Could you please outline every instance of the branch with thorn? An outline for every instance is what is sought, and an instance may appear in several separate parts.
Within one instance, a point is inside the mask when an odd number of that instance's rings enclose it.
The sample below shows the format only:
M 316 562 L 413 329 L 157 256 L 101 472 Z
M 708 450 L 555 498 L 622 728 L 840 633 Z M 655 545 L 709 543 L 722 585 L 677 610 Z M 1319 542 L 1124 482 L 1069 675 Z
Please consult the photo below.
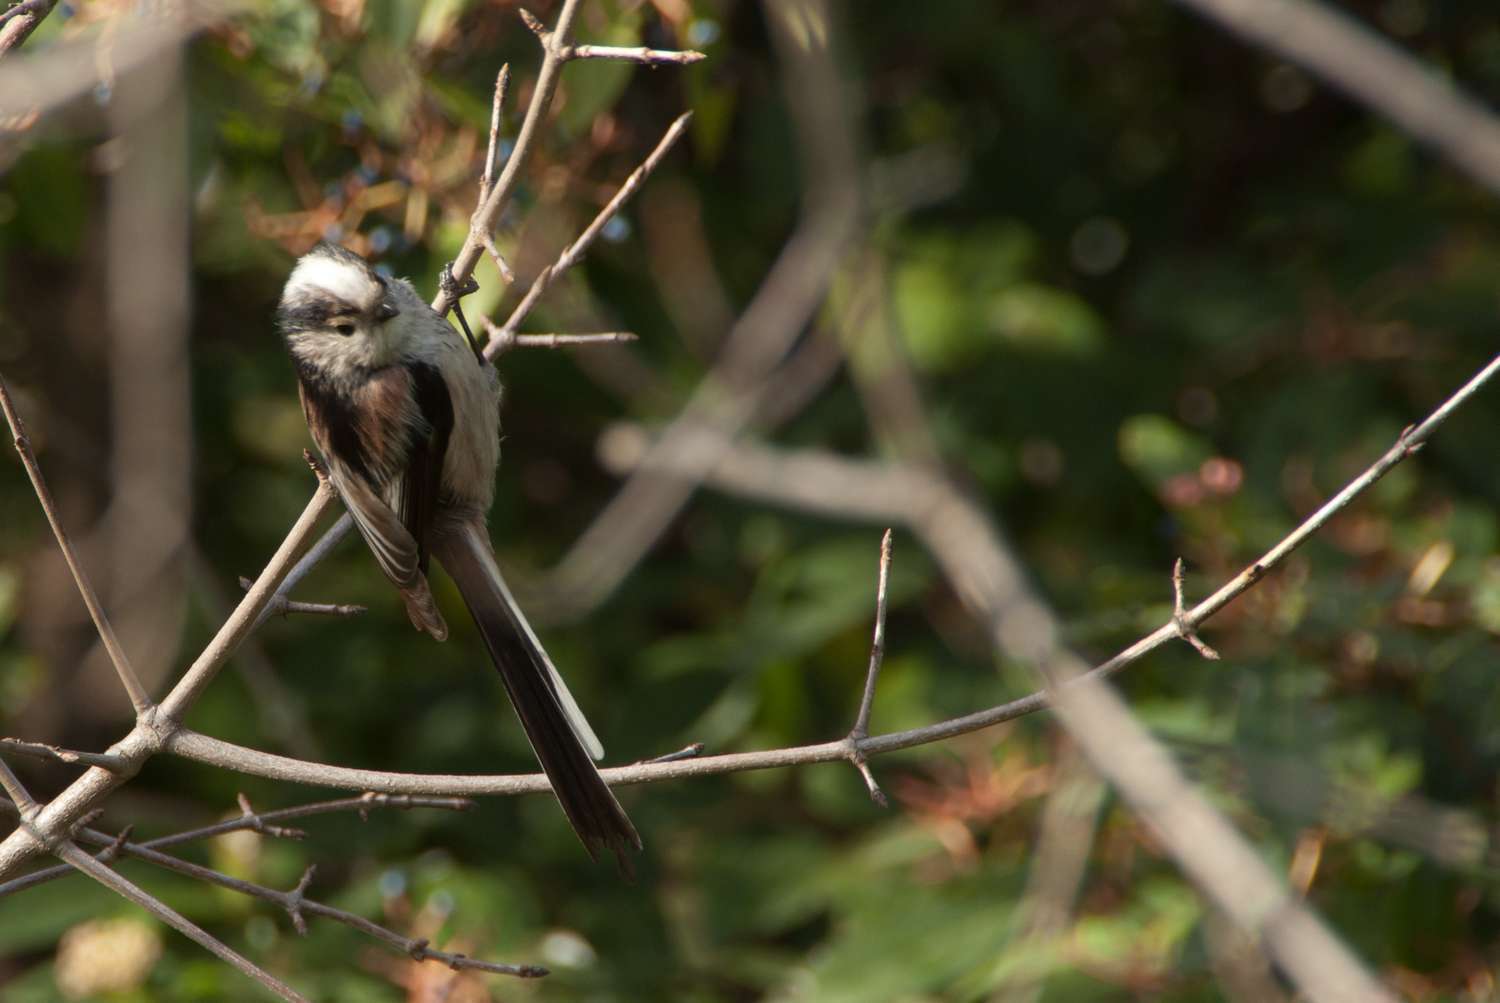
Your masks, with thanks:
M 1220 660 L 1220 654 L 1200 638 L 1185 609 L 1184 592 L 1184 583 L 1185 566 L 1183 559 L 1179 558 L 1175 561 L 1172 575 L 1173 597 L 1174 601 L 1172 622 L 1179 637 L 1190 644 L 1200 655 L 1209 660 Z

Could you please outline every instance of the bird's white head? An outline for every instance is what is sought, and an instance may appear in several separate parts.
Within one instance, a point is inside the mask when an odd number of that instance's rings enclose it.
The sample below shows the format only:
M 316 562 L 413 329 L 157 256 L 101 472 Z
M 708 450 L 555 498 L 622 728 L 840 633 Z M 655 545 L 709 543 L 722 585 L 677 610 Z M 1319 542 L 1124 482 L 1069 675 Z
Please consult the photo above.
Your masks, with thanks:
M 364 258 L 344 248 L 324 242 L 299 259 L 286 284 L 277 312 L 278 325 L 298 360 L 315 365 L 332 376 L 356 367 L 377 367 L 391 363 L 400 349 L 403 310 L 409 309 L 405 284 L 386 279 L 374 270 Z

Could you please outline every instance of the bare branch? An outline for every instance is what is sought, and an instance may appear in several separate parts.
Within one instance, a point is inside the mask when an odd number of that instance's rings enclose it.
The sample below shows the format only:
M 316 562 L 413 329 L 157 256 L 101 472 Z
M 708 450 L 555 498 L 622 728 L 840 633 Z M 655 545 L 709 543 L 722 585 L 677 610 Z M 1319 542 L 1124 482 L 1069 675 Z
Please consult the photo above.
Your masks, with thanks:
M 502 65 L 498 74 L 494 91 L 488 144 L 479 191 L 479 202 L 484 202 L 493 183 L 494 174 L 497 168 L 498 139 L 502 115 L 502 108 L 508 91 L 509 79 L 509 64 Z M 487 242 L 486 246 L 492 248 L 492 243 Z M 498 261 L 498 252 L 493 252 L 496 256 Z
M 877 588 L 875 621 L 867 677 L 861 702 L 851 736 L 861 739 L 867 737 L 877 680 L 883 662 L 885 646 L 885 626 L 887 613 L 889 576 L 892 554 L 892 530 L 887 528 L 881 542 Z
M 7 385 L 0 376 L 0 407 L 10 428 L 16 449 L 31 481 L 34 490 L 96 629 L 136 713 L 140 715 L 151 709 L 153 705 L 121 645 L 61 521 L 34 454 L 22 420 L 16 410 Z
M 1326 4 L 1303 0 L 1177 0 L 1181 4 L 1213 20 L 1250 43 L 1298 63 L 1359 102 L 1390 119 L 1400 129 L 1433 149 L 1492 191 L 1500 192 L 1500 121 L 1479 102 L 1348 15 Z
M 58 839 L 157 752 L 178 724 L 178 715 L 183 715 L 240 643 L 264 617 L 266 607 L 291 568 L 295 558 L 309 540 L 318 520 L 333 505 L 334 493 L 327 483 L 322 483 L 256 583 L 161 705 L 140 717 L 132 731 L 109 751 L 120 758 L 123 768 L 117 772 L 93 767 L 45 806 L 30 825 L 44 839 Z M 29 833 L 19 830 L 0 840 L 0 877 L 10 873 L 39 850 Z
M 286 575 L 276 592 L 276 597 L 287 598 L 289 594 L 348 534 L 353 527 L 352 518 L 345 512 L 317 541 Z M 261 611 L 255 625 L 256 629 L 273 614 L 269 601 L 266 608 Z
M 871 799 L 882 807 L 888 807 L 888 801 L 869 768 L 866 758 L 859 745 L 868 735 L 868 729 L 878 677 L 884 658 L 888 584 L 892 552 L 892 530 L 886 529 L 881 541 L 876 603 L 876 610 L 871 652 L 865 685 L 855 723 L 847 738 L 849 760 L 859 772 L 864 780 Z
M 366 821 L 370 808 L 431 808 L 463 811 L 473 807 L 474 802 L 465 798 L 395 795 L 367 792 L 358 797 L 335 799 L 229 819 L 210 825 L 150 840 L 139 845 L 146 848 L 159 850 L 224 834 L 306 817 L 343 811 L 355 811 Z M 0 898 L 72 873 L 72 867 L 62 865 L 41 869 L 0 885 Z M 87 813 L 78 823 L 78 827 L 87 826 L 99 811 Z
M 125 764 L 119 756 L 103 753 L 97 753 L 67 749 L 51 744 L 34 742 L 13 738 L 0 738 L 0 750 L 13 752 L 35 758 L 60 762 L 72 765 L 96 766 L 104 769 L 118 772 L 125 768 Z
M 290 599 L 278 592 L 265 607 L 270 615 L 286 616 L 293 613 L 341 617 L 354 616 L 367 612 L 367 608 L 357 604 L 335 604 L 307 602 Z M 237 580 L 242 590 L 249 590 L 255 583 L 250 579 L 242 576 Z
M 540 298 L 555 280 L 578 262 L 606 225 L 636 192 L 684 132 L 692 114 L 684 111 L 669 127 L 654 149 L 625 181 L 615 194 L 584 231 L 560 253 L 556 261 L 541 271 L 508 318 L 499 328 L 499 338 L 515 333 Z M 503 340 L 493 340 L 486 348 L 486 355 L 492 358 L 502 350 Z
M 1220 660 L 1218 652 L 1201 639 L 1195 629 L 1188 623 L 1184 601 L 1184 588 L 1183 583 L 1185 567 L 1182 559 L 1178 558 L 1174 564 L 1172 579 L 1174 600 L 1172 621 L 1179 637 L 1188 642 L 1200 655 L 1209 660 Z
M 24 43 L 56 5 L 57 0 L 23 0 L 0 14 L 0 59 Z
M 513 194 L 557 89 L 562 67 L 566 61 L 557 54 L 556 47 L 571 44 L 572 26 L 581 0 L 563 0 L 553 31 L 548 35 L 529 12 L 520 11 L 524 21 L 544 38 L 544 56 L 528 107 L 511 152 L 500 173 L 471 219 L 469 235 L 452 264 L 451 271 L 457 287 L 461 288 L 471 278 L 485 242 Z M 431 305 L 439 315 L 446 316 L 454 301 L 450 291 L 442 289 Z
M 171 5 L 170 17 L 118 17 L 109 19 L 109 60 L 99 59 L 100 31 L 91 31 L 50 46 L 44 51 L 13 53 L 0 60 L 0 121 L 16 117 L 41 117 L 91 92 L 108 74 L 117 79 L 149 65 L 164 51 L 182 43 L 194 33 L 223 17 L 235 5 L 214 0 L 199 0 L 195 3 Z M 13 29 L 17 20 L 5 24 Z M 167 10 L 166 5 L 157 5 L 156 9 Z
M 750 302 L 724 340 L 714 364 L 653 450 L 674 454 L 688 447 L 692 428 L 706 423 L 734 436 L 750 421 L 785 359 L 824 300 L 827 287 L 860 221 L 858 151 L 851 123 L 859 120 L 829 49 L 839 32 L 807 33 L 803 29 L 811 19 L 827 24 L 832 15 L 827 3 L 809 0 L 798 4 L 771 4 L 765 10 L 779 54 L 805 180 L 798 223 Z M 555 617 L 577 617 L 611 594 L 672 523 L 695 492 L 704 469 L 712 466 L 712 454 L 694 453 L 689 467 L 666 479 L 646 470 L 633 474 L 549 574 L 546 585 Z
M 564 59 L 599 59 L 627 61 L 649 66 L 672 65 L 690 65 L 706 58 L 706 54 L 693 50 L 659 50 L 642 47 L 622 47 L 581 44 L 568 47 L 562 50 Z
M 501 253 L 491 234 L 485 234 L 484 239 L 484 246 L 497 268 L 502 280 L 508 285 L 513 284 L 516 277 L 514 271 Z
M 949 484 L 926 469 L 856 460 L 814 450 L 784 452 L 734 441 L 701 427 L 691 452 L 676 454 L 650 448 L 651 440 L 636 426 L 620 425 L 607 432 L 601 454 L 606 464 L 625 471 L 650 464 L 663 473 L 678 474 L 697 467 L 701 453 L 718 458 L 705 477 L 706 483 L 731 493 L 822 513 L 879 522 L 894 521 L 910 526 L 948 567 L 963 594 L 968 595 L 976 576 L 965 569 L 964 539 L 969 539 L 973 520 L 986 521 L 983 512 Z M 1268 551 L 1212 594 L 1186 612 L 1182 621 L 1193 631 L 1250 588 L 1400 462 L 1418 451 L 1448 418 L 1500 372 L 1500 359 L 1497 355 L 1418 425 L 1408 427 L 1385 453 Z M 1111 676 L 1180 635 L 1174 619 L 1092 669 L 1091 675 Z M 1001 573 L 1018 581 L 1018 568 Z
M 698 757 L 703 753 L 705 746 L 700 742 L 695 742 L 677 751 L 648 759 L 638 761 L 639 764 L 651 764 L 673 762 Z
M 989 627 L 996 649 L 1038 666 L 1060 718 L 1094 764 L 1155 830 L 1181 867 L 1241 928 L 1258 938 L 1304 993 L 1321 1000 L 1391 998 L 1313 913 L 1289 896 L 1285 886 L 1224 819 L 1189 785 L 1163 748 L 1151 738 L 1114 693 L 1096 681 L 1199 623 L 1259 580 L 1362 491 L 1419 448 L 1442 422 L 1497 372 L 1497 357 L 1418 426 L 1409 427 L 1384 455 L 1260 559 L 1189 613 L 1178 615 L 1147 638 L 1092 671 L 1057 642 L 1060 630 L 1051 611 L 1030 595 L 1018 565 L 982 512 L 947 482 L 925 471 L 906 471 L 906 494 L 871 489 L 890 472 L 878 468 L 857 487 L 846 475 L 860 465 L 830 456 L 802 457 L 802 472 L 822 466 L 817 485 L 786 476 L 766 450 L 760 453 L 761 477 L 738 477 L 742 487 L 759 496 L 794 496 L 810 507 L 864 516 L 875 510 L 906 519 L 934 553 L 971 611 Z M 696 447 L 697 456 L 717 456 L 716 476 L 742 448 L 707 430 L 699 429 L 718 443 Z
M 268 822 L 254 810 L 247 796 L 242 793 L 237 793 L 237 801 L 245 827 L 260 834 L 277 838 L 286 838 L 300 841 L 306 837 L 305 831 L 300 829 L 275 825 Z
M 602 344 L 623 344 L 637 341 L 639 336 L 630 332 L 607 332 L 583 334 L 519 334 L 506 330 L 485 316 L 480 319 L 490 337 L 486 350 L 495 345 L 492 357 L 496 357 L 515 348 L 542 348 L 551 349 Z
M 186 918 L 70 842 L 64 842 L 55 851 L 66 863 L 90 876 L 184 934 L 236 969 L 286 1000 L 296 1003 L 307 1003 L 306 998 L 238 953 Z M 106 846 L 114 846 L 115 838 L 100 834 Z M 130 853 L 130 843 L 118 848 L 126 853 Z
M 18 811 L 23 828 L 27 828 L 39 806 L 6 762 L 0 758 L 0 786 Z M 45 837 L 35 837 L 43 841 Z
M 308 898 L 305 894 L 315 870 L 311 865 L 305 870 L 296 886 L 291 891 L 280 891 L 227 875 L 209 868 L 168 855 L 146 845 L 127 842 L 91 829 L 83 829 L 78 838 L 93 844 L 115 848 L 119 854 L 142 860 L 172 871 L 278 905 L 285 910 L 299 934 L 306 935 L 305 916 L 312 915 L 336 921 L 383 941 L 417 960 L 437 960 L 456 970 L 470 969 L 527 978 L 545 976 L 548 970 L 538 966 L 516 965 L 485 961 L 431 949 L 425 939 L 408 938 L 355 914 Z M 98 868 L 104 866 L 79 850 L 78 855 Z
M 179 721 L 240 643 L 266 615 L 282 581 L 287 575 L 318 521 L 334 503 L 335 493 L 326 481 L 320 481 L 318 489 L 284 541 L 229 619 L 160 705 L 160 714 L 171 722 Z

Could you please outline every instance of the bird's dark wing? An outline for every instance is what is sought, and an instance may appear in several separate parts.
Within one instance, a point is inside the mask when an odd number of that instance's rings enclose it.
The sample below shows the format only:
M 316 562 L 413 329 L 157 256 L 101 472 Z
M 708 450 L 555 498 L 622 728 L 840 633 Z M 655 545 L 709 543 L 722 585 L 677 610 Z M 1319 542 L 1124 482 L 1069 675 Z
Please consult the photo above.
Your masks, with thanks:
M 411 364 L 406 367 L 410 375 L 412 395 L 424 424 L 413 429 L 400 489 L 398 515 L 403 526 L 416 543 L 418 550 L 418 567 L 427 572 L 433 519 L 439 502 L 444 462 L 454 422 L 454 412 L 448 388 L 438 369 L 428 364 Z
M 382 467 L 386 452 L 384 441 L 377 435 L 365 434 L 374 430 L 372 418 L 350 398 L 327 388 L 316 380 L 304 377 L 300 383 L 300 396 L 310 432 L 327 463 L 330 479 L 385 575 L 400 588 L 414 585 L 419 573 L 419 549 L 417 542 L 376 490 L 376 472 Z

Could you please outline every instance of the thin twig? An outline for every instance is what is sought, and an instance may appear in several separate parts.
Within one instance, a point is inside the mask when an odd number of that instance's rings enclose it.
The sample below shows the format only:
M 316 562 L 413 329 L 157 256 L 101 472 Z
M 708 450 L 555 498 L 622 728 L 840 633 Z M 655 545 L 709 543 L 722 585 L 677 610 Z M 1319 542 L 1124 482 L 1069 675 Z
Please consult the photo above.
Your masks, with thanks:
M 32 817 L 40 807 L 7 763 L 0 758 L 0 787 L 16 808 L 24 828 L 28 826 Z
M 481 322 L 490 337 L 486 350 L 488 354 L 493 345 L 492 358 L 516 348 L 537 348 L 552 349 L 603 344 L 623 344 L 637 341 L 639 336 L 630 332 L 607 332 L 580 334 L 519 334 L 507 330 L 487 317 L 481 317 Z
M 367 792 L 357 797 L 336 799 L 254 814 L 250 816 L 242 815 L 213 824 L 153 839 L 142 843 L 142 847 L 159 850 L 232 832 L 241 831 L 280 822 L 343 811 L 355 811 L 365 821 L 371 808 L 430 808 L 460 811 L 472 809 L 474 802 L 466 798 L 399 795 Z M 73 869 L 65 865 L 41 869 L 0 885 L 0 898 L 70 874 Z M 84 815 L 77 826 L 88 826 L 99 811 Z
M 500 251 L 491 234 L 485 234 L 484 239 L 484 248 L 494 262 L 503 282 L 511 286 L 515 281 L 515 273 Z
M 305 915 L 316 916 L 336 921 L 372 936 L 419 960 L 437 960 L 456 970 L 469 969 L 520 977 L 539 977 L 547 974 L 547 969 L 538 966 L 516 965 L 486 961 L 432 949 L 424 939 L 408 938 L 355 914 L 308 898 L 305 894 L 315 871 L 310 865 L 291 891 L 280 891 L 219 872 L 161 852 L 147 845 L 123 841 L 97 830 L 82 829 L 77 838 L 92 844 L 114 849 L 118 854 L 136 858 L 175 872 L 275 904 L 285 910 L 299 934 L 306 934 Z M 85 860 L 94 861 L 84 853 Z
M 31 825 L 43 838 L 58 839 L 132 775 L 150 758 L 161 750 L 167 736 L 179 726 L 177 715 L 184 714 L 241 642 L 263 618 L 263 613 L 323 514 L 333 505 L 334 495 L 323 481 L 256 583 L 161 705 L 139 717 L 135 727 L 108 752 L 119 757 L 124 769 L 114 771 L 92 767 L 42 808 Z M 0 876 L 5 876 L 39 851 L 29 834 L 17 831 L 0 840 Z
M 868 728 L 879 673 L 883 662 L 885 647 L 885 626 L 887 614 L 889 575 L 892 557 L 892 529 L 886 528 L 881 543 L 877 588 L 875 621 L 867 676 L 861 702 L 851 735 L 860 739 L 868 737 Z
M 306 837 L 306 832 L 300 829 L 272 824 L 254 810 L 247 796 L 241 792 L 236 795 L 237 803 L 241 811 L 241 819 L 246 823 L 245 827 L 260 834 L 276 838 L 285 838 L 300 841 Z
M 627 178 L 614 195 L 582 233 L 560 253 L 555 261 L 540 272 L 522 299 L 499 329 L 500 339 L 514 333 L 553 282 L 579 261 L 608 223 L 637 191 L 685 131 L 693 113 L 686 111 L 671 124 L 650 154 Z M 503 340 L 497 341 L 493 336 L 485 354 L 492 358 L 502 350 Z
M 660 50 L 643 47 L 624 47 L 581 44 L 567 47 L 563 50 L 563 58 L 570 60 L 577 59 L 598 59 L 627 61 L 649 66 L 672 65 L 690 65 L 706 58 L 706 54 L 695 50 Z
M 679 750 L 659 756 L 637 761 L 637 764 L 654 764 L 674 762 L 700 757 L 705 747 L 702 742 L 695 742 Z
M 717 437 L 705 446 L 721 458 L 708 471 L 706 483 L 755 498 L 850 517 L 902 521 L 923 539 L 969 603 L 988 602 L 999 608 L 1014 600 L 985 599 L 962 584 L 976 577 L 964 568 L 973 540 L 988 533 L 982 511 L 944 480 L 923 469 L 900 468 L 809 451 L 786 454 Z M 167 741 L 167 752 L 244 773 L 301 783 L 404 793 L 500 796 L 549 791 L 544 775 L 440 775 L 381 772 L 307 762 L 250 749 L 180 728 Z M 1419 424 L 1405 430 L 1388 452 L 1247 569 L 1185 614 L 1184 621 L 1194 629 L 1260 580 L 1329 519 L 1430 438 L 1440 425 L 1500 371 L 1499 355 Z M 842 760 L 849 758 L 850 739 L 782 749 L 704 757 L 678 762 L 646 763 L 600 770 L 607 783 L 622 785 Z M 1050 707 L 1056 691 L 1044 690 L 996 706 L 930 725 L 860 740 L 853 745 L 865 757 L 923 745 L 983 729 Z M 1175 618 L 1080 677 L 1088 681 L 1108 678 L 1179 635 Z M 1006 568 L 981 576 L 990 582 L 1018 578 L 1018 571 Z
M 1179 557 L 1175 562 L 1172 575 L 1173 595 L 1173 622 L 1179 637 L 1188 642 L 1200 655 L 1209 660 L 1220 660 L 1220 654 L 1200 638 L 1195 628 L 1189 624 L 1185 609 L 1184 590 L 1184 578 L 1185 568 L 1184 561 Z
M 878 576 L 875 619 L 870 657 L 865 684 L 855 723 L 848 736 L 849 759 L 864 779 L 871 799 L 882 807 L 888 806 L 888 800 L 875 779 L 859 744 L 868 737 L 869 721 L 873 706 L 877 682 L 885 652 L 885 626 L 887 613 L 889 574 L 892 556 L 892 532 L 888 527 L 882 536 Z
M 54 851 L 68 864 L 93 878 L 181 932 L 242 973 L 261 984 L 284 999 L 296 1003 L 307 1003 L 306 998 L 235 951 L 177 912 L 70 842 L 65 842 Z M 114 846 L 115 839 L 100 833 L 106 846 Z M 118 848 L 128 854 L 130 844 Z
M 571 44 L 573 25 L 581 0 L 563 0 L 554 29 L 549 34 L 542 30 L 544 56 L 527 110 L 509 156 L 495 181 L 471 219 L 469 235 L 451 265 L 452 276 L 459 288 L 471 278 L 487 236 L 491 233 L 514 192 L 557 89 L 562 68 L 566 61 L 558 54 L 557 47 Z M 449 290 L 441 289 L 431 305 L 439 315 L 446 316 L 454 302 Z M 521 16 L 530 24 L 538 22 L 524 9 Z
M 160 715 L 171 721 L 180 721 L 185 712 L 196 700 L 238 645 L 266 615 L 283 579 L 289 572 L 315 525 L 334 503 L 335 493 L 326 480 L 320 480 L 318 489 L 287 537 L 229 619 L 160 705 Z
M 51 744 L 34 742 L 13 738 L 0 738 L 0 750 L 13 752 L 35 758 L 55 761 L 73 765 L 97 766 L 103 769 L 119 772 L 126 767 L 120 756 L 105 753 L 97 753 L 67 749 Z
M 356 604 L 336 604 L 307 602 L 290 599 L 279 593 L 270 600 L 266 608 L 270 615 L 279 615 L 284 617 L 290 614 L 305 614 L 343 617 L 360 615 L 368 611 L 365 606 Z M 255 584 L 251 579 L 241 576 L 238 580 L 242 590 L 249 590 Z
M 492 108 L 488 145 L 482 173 L 479 194 L 479 203 L 484 202 L 493 183 L 494 173 L 497 168 L 498 139 L 502 117 L 502 109 L 508 90 L 510 72 L 508 62 L 499 69 L 493 95 Z
M 4 379 L 0 376 L 0 405 L 13 436 L 14 444 L 81 596 L 104 646 L 137 715 L 146 713 L 153 705 L 121 645 L 62 523 L 33 451 L 23 423 L 15 407 Z
M 855 234 L 861 216 L 860 173 L 853 123 L 859 120 L 830 48 L 840 32 L 808 33 L 807 23 L 830 24 L 833 13 L 825 2 L 767 4 L 765 12 L 778 55 L 796 131 L 804 181 L 798 222 L 751 300 L 724 339 L 715 362 L 654 448 L 666 456 L 685 448 L 688 429 L 707 423 L 735 435 L 756 415 L 757 405 L 806 327 L 824 302 L 832 276 Z M 692 470 L 665 479 L 646 470 L 631 476 L 547 576 L 546 586 L 555 616 L 576 618 L 608 597 L 673 523 L 697 489 L 703 469 L 714 465 L 711 454 L 694 454 Z
M 964 580 L 962 542 L 968 532 L 944 532 L 944 528 L 985 518 L 976 505 L 928 470 L 852 459 L 813 450 L 786 452 L 734 441 L 702 427 L 695 434 L 706 439 L 680 461 L 697 469 L 697 454 L 705 452 L 716 457 L 704 481 L 723 491 L 808 510 L 879 522 L 895 519 L 912 528 L 951 566 L 950 573 Z M 1464 405 L 1500 372 L 1500 359 L 1497 355 L 1419 424 L 1407 428 L 1386 452 L 1286 536 L 1219 589 L 1186 612 L 1183 621 L 1193 631 L 1250 588 L 1400 462 L 1417 452 L 1455 411 Z M 661 472 L 677 474 L 677 457 L 648 448 L 650 440 L 631 426 L 618 426 L 608 434 L 617 439 L 632 438 L 631 447 L 607 451 L 604 459 L 623 469 L 634 470 L 639 464 L 654 463 Z M 1177 622 L 1170 621 L 1092 669 L 1091 675 L 1111 676 L 1163 645 L 1179 638 Z

